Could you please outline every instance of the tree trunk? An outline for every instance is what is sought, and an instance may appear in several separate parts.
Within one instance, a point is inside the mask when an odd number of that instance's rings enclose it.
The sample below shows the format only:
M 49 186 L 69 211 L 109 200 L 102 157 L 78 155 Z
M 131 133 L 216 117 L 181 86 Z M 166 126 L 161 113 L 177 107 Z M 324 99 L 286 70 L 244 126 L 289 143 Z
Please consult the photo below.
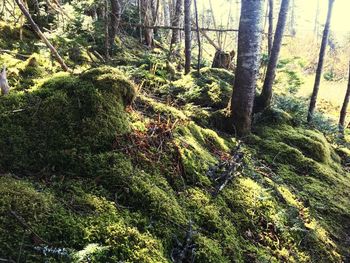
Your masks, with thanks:
M 350 98 L 350 63 L 349 66 L 349 76 L 348 85 L 346 93 L 342 107 L 340 114 L 339 127 L 340 132 L 343 133 L 345 128 L 345 123 L 347 111 L 348 106 Z
M 233 60 L 235 56 L 235 52 L 233 49 L 230 53 L 219 50 L 217 50 L 214 57 L 212 65 L 212 68 L 223 68 L 228 70 L 232 70 L 233 68 Z
M 183 0 L 177 0 L 176 3 L 174 14 L 173 14 L 171 26 L 174 27 L 180 27 L 180 23 L 181 17 L 182 12 Z M 173 45 L 177 45 L 179 43 L 180 35 L 180 30 L 172 30 L 172 36 L 170 45 L 171 49 Z
M 258 75 L 260 63 L 260 51 L 262 36 L 262 26 L 263 8 L 264 0 L 242 0 L 241 7 L 241 15 L 239 24 L 237 66 L 236 70 L 234 87 L 231 102 L 232 119 L 236 136 L 241 137 L 249 134 L 251 130 L 252 112 L 254 101 L 257 77 Z
M 201 37 L 199 27 L 198 9 L 197 4 L 197 0 L 194 0 L 195 13 L 196 19 L 196 27 L 197 33 L 198 51 L 198 59 L 197 66 L 198 74 L 200 74 L 201 62 L 201 54 L 202 50 L 201 45 Z
M 108 0 L 105 0 L 105 7 L 104 12 L 105 10 L 104 17 L 104 21 L 105 39 L 105 55 L 107 62 L 110 58 L 110 42 L 109 25 L 109 9 Z
M 268 33 L 268 54 L 269 58 L 271 56 L 271 52 L 273 43 L 273 20 L 274 4 L 274 0 L 269 0 L 269 13 L 268 18 L 269 22 Z
M 292 37 L 295 37 L 296 35 L 296 30 L 295 13 L 295 0 L 291 0 L 291 10 L 290 27 L 290 33 Z
M 319 21 L 320 5 L 320 0 L 317 0 L 317 4 L 315 17 L 314 26 L 314 33 L 316 40 L 318 39 L 319 31 Z
M 317 66 L 315 81 L 313 91 L 310 102 L 307 119 L 308 123 L 312 122 L 314 112 L 316 107 L 317 98 L 319 90 L 324 61 L 324 58 L 328 41 L 330 28 L 332 12 L 334 1 L 335 0 L 329 0 L 328 13 L 326 22 L 323 34 L 322 42 L 319 56 L 318 67 Z
M 119 0 L 110 0 L 111 2 L 111 9 L 110 28 L 110 48 L 114 49 L 115 44 L 115 40 L 118 30 L 120 22 L 121 16 L 121 6 Z
M 52 45 L 49 40 L 48 40 L 34 21 L 31 16 L 27 9 L 25 7 L 22 1 L 20 0 L 15 0 L 18 6 L 23 14 L 31 25 L 33 29 L 50 50 L 52 54 L 55 58 L 58 63 L 60 64 L 61 68 L 65 71 L 70 71 L 68 67 L 65 63 L 64 61 L 57 51 Z
M 270 105 L 272 97 L 272 89 L 273 83 L 275 79 L 276 69 L 282 42 L 284 31 L 286 24 L 289 5 L 290 0 L 282 0 L 281 5 L 279 16 L 276 29 L 273 45 L 270 56 L 262 92 L 258 99 L 257 99 L 254 111 L 258 112 L 262 111 Z
M 185 18 L 184 21 L 185 41 L 185 74 L 187 74 L 190 72 L 191 68 L 191 0 L 185 0 L 184 5 L 184 14 Z
M 148 28 L 154 26 L 153 24 L 152 5 L 151 1 L 149 0 L 140 0 L 141 4 L 141 12 L 143 20 L 143 24 L 147 27 L 144 28 L 144 36 L 146 45 L 150 48 L 153 46 L 154 38 L 154 32 L 152 28 Z

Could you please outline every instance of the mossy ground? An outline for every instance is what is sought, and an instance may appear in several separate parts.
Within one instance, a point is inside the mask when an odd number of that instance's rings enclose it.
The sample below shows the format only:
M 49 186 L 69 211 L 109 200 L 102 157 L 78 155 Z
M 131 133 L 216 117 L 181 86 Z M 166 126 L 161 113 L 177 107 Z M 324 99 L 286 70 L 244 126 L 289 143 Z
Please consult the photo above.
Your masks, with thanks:
M 194 256 L 194 262 L 341 262 L 348 256 L 350 215 L 350 176 L 345 167 L 349 154 L 347 149 L 337 149 L 319 132 L 295 125 L 290 115 L 281 110 L 264 113 L 256 123 L 254 133 L 243 145 L 225 133 L 213 130 L 213 120 L 226 119 L 224 109 L 228 102 L 233 75 L 226 71 L 205 69 L 199 79 L 195 74 L 185 77 L 177 72 L 172 81 L 167 78 L 166 66 L 158 52 L 142 59 L 142 70 L 130 70 L 129 66 L 103 67 L 89 70 L 78 75 L 59 73 L 42 80 L 45 72 L 39 72 L 23 91 L 19 86 L 8 96 L 0 98 L 0 172 L 0 253 L 2 258 L 18 262 L 170 262 L 174 252 L 186 243 L 190 226 L 194 230 L 189 240 L 191 247 L 187 260 Z M 223 190 L 217 193 L 218 181 L 210 174 L 221 175 L 227 173 L 232 164 L 240 166 Z M 181 86 L 186 95 L 182 102 L 179 93 L 174 93 L 169 85 Z M 136 100 L 134 84 L 125 75 L 144 87 Z M 235 154 L 243 157 L 239 160 L 232 159 Z M 22 62 L 25 70 L 30 61 Z M 150 74 L 143 84 L 144 73 Z M 190 102 L 197 105 L 182 105 Z

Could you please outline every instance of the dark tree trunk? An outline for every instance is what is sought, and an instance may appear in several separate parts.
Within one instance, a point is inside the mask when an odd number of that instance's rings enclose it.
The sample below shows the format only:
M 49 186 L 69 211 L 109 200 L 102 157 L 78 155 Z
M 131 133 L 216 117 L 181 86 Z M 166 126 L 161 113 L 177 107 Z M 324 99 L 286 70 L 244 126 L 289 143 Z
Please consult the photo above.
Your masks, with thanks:
M 269 22 L 268 33 L 268 54 L 269 58 L 271 56 L 271 52 L 273 43 L 273 20 L 274 4 L 274 0 L 269 0 L 269 13 L 268 18 Z
M 198 9 L 197 4 L 197 0 L 194 0 L 195 11 L 196 21 L 197 40 L 198 44 L 198 58 L 197 67 L 198 73 L 200 73 L 201 63 L 201 54 L 202 50 L 201 45 L 201 37 L 199 27 Z
M 192 39 L 191 32 L 191 0 L 185 0 L 184 5 L 184 14 L 185 18 L 184 21 L 185 41 L 185 74 L 187 74 L 190 72 L 191 68 L 191 37 Z
M 111 0 L 111 9 L 110 28 L 110 47 L 113 49 L 115 45 L 115 38 L 117 34 L 120 22 L 121 16 L 121 6 L 119 0 Z
M 346 93 L 342 107 L 340 114 L 339 127 L 340 132 L 343 133 L 345 128 L 345 123 L 347 111 L 348 106 L 350 98 L 350 63 L 349 66 L 349 76 L 348 85 Z
M 15 0 L 18 6 L 23 14 L 27 19 L 33 29 L 50 50 L 52 54 L 55 58 L 58 63 L 60 64 L 61 68 L 65 71 L 69 71 L 69 69 L 62 58 L 57 51 L 52 45 L 49 40 L 48 40 L 34 21 L 31 16 L 27 9 L 25 7 L 22 1 L 20 0 Z
M 180 24 L 182 11 L 183 1 L 185 0 L 177 0 L 174 13 L 172 17 L 172 21 L 171 26 L 174 27 L 180 27 Z M 174 45 L 178 44 L 180 39 L 180 30 L 179 30 L 175 29 L 177 30 L 172 30 L 172 34 L 170 46 L 172 47 Z
M 241 14 L 239 26 L 238 42 L 237 63 L 233 93 L 231 101 L 232 121 L 233 119 L 234 130 L 237 136 L 242 137 L 250 133 L 251 129 L 252 116 L 252 112 L 254 101 L 257 77 L 258 75 L 260 63 L 260 51 L 262 35 L 261 31 L 262 29 L 263 6 L 264 0 L 242 0 L 241 7 Z
M 254 112 L 259 112 L 263 110 L 269 106 L 271 102 L 272 94 L 272 88 L 275 77 L 277 64 L 281 47 L 284 31 L 286 24 L 289 5 L 290 0 L 282 0 L 281 5 L 279 16 L 276 29 L 273 45 L 270 56 L 268 65 L 265 79 L 261 95 L 260 95 L 255 104 Z
M 328 13 L 326 22 L 323 34 L 322 42 L 319 57 L 318 66 L 316 72 L 315 81 L 313 91 L 310 102 L 308 113 L 307 120 L 309 123 L 312 121 L 314 112 L 316 107 L 317 98 L 319 90 L 324 61 L 324 58 L 329 37 L 330 26 L 331 22 L 332 11 L 334 2 L 334 0 L 329 0 Z

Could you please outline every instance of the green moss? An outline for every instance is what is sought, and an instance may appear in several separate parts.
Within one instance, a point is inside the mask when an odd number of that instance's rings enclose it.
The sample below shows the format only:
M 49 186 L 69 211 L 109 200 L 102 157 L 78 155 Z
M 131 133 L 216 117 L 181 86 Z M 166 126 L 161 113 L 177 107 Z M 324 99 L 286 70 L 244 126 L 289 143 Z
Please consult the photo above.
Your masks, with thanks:
M 186 103 L 193 103 L 205 107 L 211 107 L 220 109 L 226 107 L 232 94 L 232 89 L 234 76 L 233 74 L 223 69 L 219 69 L 203 68 L 199 77 L 194 71 L 192 74 L 183 76 L 182 78 L 164 86 L 159 89 L 159 94 L 174 96 L 179 102 Z
M 0 99 L 0 107 L 1 111 L 0 120 L 0 136 L 7 139 L 2 141 L 0 153 L 1 158 L 0 167 L 6 171 L 22 171 L 59 170 L 69 172 L 70 167 L 74 166 L 76 161 L 85 153 L 106 151 L 112 148 L 112 144 L 116 134 L 121 134 L 127 132 L 129 128 L 126 114 L 124 110 L 125 106 L 131 103 L 135 93 L 133 85 L 121 76 L 120 71 L 109 69 L 95 69 L 85 73 L 78 77 L 67 74 L 60 74 L 43 83 L 30 93 L 13 93 Z

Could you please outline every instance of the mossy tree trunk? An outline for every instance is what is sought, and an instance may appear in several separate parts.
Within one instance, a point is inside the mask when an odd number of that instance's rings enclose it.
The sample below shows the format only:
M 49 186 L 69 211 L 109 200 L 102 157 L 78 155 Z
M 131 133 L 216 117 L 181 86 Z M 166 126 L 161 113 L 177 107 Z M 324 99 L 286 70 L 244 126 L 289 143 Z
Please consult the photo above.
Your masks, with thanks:
M 191 32 L 191 0 L 185 0 L 184 5 L 184 14 L 185 18 L 184 21 L 185 41 L 185 74 L 187 74 L 190 72 L 191 68 L 191 37 L 192 39 Z
M 269 61 L 265 78 L 261 95 L 257 99 L 254 111 L 258 112 L 262 111 L 269 106 L 270 106 L 272 97 L 272 88 L 276 73 L 276 69 L 281 47 L 284 32 L 286 24 L 288 11 L 290 0 L 282 0 L 281 5 L 279 16 L 278 20 L 275 34 L 272 49 L 270 55 Z
M 242 0 L 241 7 L 241 15 L 239 25 L 237 63 L 233 93 L 231 103 L 232 119 L 236 135 L 240 137 L 244 136 L 250 133 L 251 129 L 252 116 L 252 112 L 255 94 L 256 82 L 259 70 L 260 62 L 260 51 L 262 36 L 262 26 L 263 8 L 264 0 Z
M 312 122 L 313 117 L 316 106 L 317 98 L 319 90 L 322 73 L 324 61 L 324 58 L 329 37 L 330 26 L 331 22 L 332 11 L 334 2 L 334 0 L 329 0 L 329 2 L 327 18 L 323 34 L 322 42 L 319 57 L 318 65 L 317 67 L 315 79 L 313 91 L 310 101 L 310 103 L 307 118 L 308 123 Z
M 345 128 L 345 123 L 347 111 L 348 106 L 350 98 L 350 62 L 349 65 L 349 76 L 348 85 L 346 93 L 342 107 L 340 114 L 339 127 L 340 132 L 343 133 Z
M 62 58 L 57 51 L 50 42 L 45 36 L 42 32 L 38 26 L 32 18 L 29 12 L 26 8 L 21 0 L 15 0 L 16 3 L 25 17 L 26 17 L 32 28 L 37 34 L 40 38 L 46 45 L 50 50 L 52 54 L 55 58 L 58 63 L 60 64 L 61 68 L 65 71 L 69 71 L 69 69 Z

